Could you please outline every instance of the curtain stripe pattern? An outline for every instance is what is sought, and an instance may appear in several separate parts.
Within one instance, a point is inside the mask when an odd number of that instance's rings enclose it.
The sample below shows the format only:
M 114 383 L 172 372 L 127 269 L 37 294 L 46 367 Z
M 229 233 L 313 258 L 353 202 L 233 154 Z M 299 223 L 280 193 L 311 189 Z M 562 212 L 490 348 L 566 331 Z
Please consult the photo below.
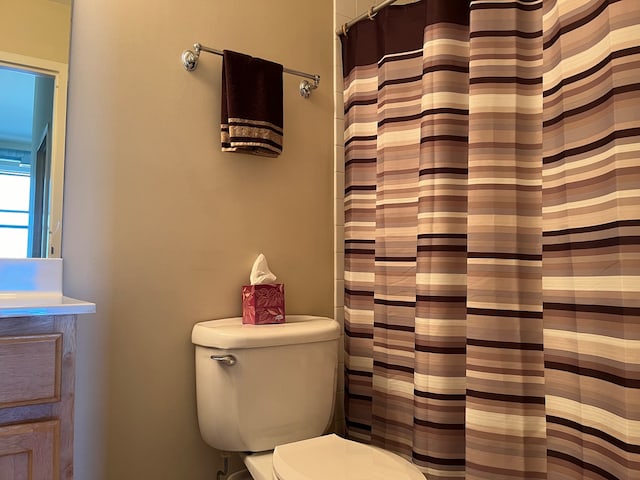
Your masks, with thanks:
M 345 409 L 348 437 L 398 452 L 418 465 L 429 479 L 630 479 L 640 470 L 640 64 L 640 5 L 634 0 L 425 0 L 406 5 L 393 5 L 353 27 L 343 41 L 345 124 Z
M 549 478 L 595 478 L 618 479 L 640 477 L 640 226 L 640 3 L 610 0 L 594 2 L 547 1 L 544 7 L 544 81 L 543 258 L 545 372 Z
M 350 31 L 343 57 L 358 67 L 345 69 L 346 164 L 345 219 L 345 294 L 347 420 L 350 437 L 400 452 L 439 477 L 464 476 L 465 345 L 466 289 L 466 230 L 468 150 L 468 67 L 469 61 L 468 8 L 445 8 L 445 3 L 421 3 L 384 9 L 375 23 L 363 22 Z M 348 49 L 352 42 L 378 46 L 377 52 L 370 49 Z M 402 33 L 398 35 L 379 37 L 378 28 Z M 415 19 L 407 25 L 405 18 Z
M 545 407 L 542 322 L 542 196 L 541 192 L 542 120 L 542 0 L 510 3 L 471 2 L 470 89 L 468 209 L 467 294 L 466 478 L 490 478 L 497 480 L 520 478 L 546 478 Z

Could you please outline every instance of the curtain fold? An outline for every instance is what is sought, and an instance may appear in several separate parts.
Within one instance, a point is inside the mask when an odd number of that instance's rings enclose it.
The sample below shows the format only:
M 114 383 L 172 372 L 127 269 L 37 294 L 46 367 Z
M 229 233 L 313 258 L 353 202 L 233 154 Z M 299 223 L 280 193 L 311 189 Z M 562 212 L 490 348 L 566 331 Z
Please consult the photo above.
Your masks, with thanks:
M 466 478 L 491 478 L 497 480 L 520 478 L 546 478 L 546 452 L 542 308 L 542 195 L 541 191 L 542 149 L 542 0 L 523 2 L 471 2 L 470 63 L 470 131 L 469 142 L 467 287 Z
M 492 1 L 430 0 L 384 8 L 373 20 L 357 23 L 343 40 L 345 119 L 345 412 L 348 437 L 393 450 L 414 461 L 430 479 L 597 478 L 631 478 L 640 468 L 640 186 L 640 6 L 633 0 Z
M 545 372 L 549 478 L 587 478 L 628 479 L 640 476 L 640 110 L 640 3 L 610 0 L 594 2 L 545 1 L 544 13 L 543 224 L 544 253 L 543 262 Z

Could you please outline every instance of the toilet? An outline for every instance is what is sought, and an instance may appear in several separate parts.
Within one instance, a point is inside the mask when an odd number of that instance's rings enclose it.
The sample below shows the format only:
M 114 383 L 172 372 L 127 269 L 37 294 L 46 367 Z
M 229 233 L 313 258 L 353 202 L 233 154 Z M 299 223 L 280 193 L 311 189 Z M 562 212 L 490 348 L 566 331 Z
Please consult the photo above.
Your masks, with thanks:
M 332 421 L 337 378 L 340 326 L 334 319 L 303 315 L 287 315 L 285 323 L 268 325 L 244 325 L 241 317 L 201 322 L 192 327 L 192 341 L 195 345 L 196 384 L 198 421 L 201 434 L 207 444 L 221 451 L 239 452 L 253 480 L 389 480 L 424 480 L 424 476 L 414 465 L 397 455 L 378 448 L 344 439 L 334 434 L 326 434 Z

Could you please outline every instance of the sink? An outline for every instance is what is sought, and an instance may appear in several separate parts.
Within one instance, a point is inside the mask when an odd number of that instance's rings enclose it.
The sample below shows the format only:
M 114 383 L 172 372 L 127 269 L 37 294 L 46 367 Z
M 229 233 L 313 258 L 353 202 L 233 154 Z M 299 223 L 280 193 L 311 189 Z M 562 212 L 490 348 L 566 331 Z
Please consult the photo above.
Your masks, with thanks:
M 63 260 L 58 258 L 42 259 L 37 258 L 17 259 L 10 259 L 0 258 L 0 318 L 41 315 L 57 315 L 91 313 L 95 312 L 95 304 L 64 296 L 62 290 L 62 276 Z

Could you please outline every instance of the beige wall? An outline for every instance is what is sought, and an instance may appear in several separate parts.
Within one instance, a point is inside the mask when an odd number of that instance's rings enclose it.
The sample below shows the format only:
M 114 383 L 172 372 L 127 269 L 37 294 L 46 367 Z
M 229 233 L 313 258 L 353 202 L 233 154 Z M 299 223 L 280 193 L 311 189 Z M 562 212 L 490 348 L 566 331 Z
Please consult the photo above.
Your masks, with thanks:
M 219 464 L 218 455 L 201 441 L 196 421 L 191 327 L 197 321 L 241 314 L 239 288 L 247 280 L 253 259 L 263 251 L 273 270 L 286 285 L 287 312 L 333 315 L 333 171 L 332 4 L 324 1 L 301 4 L 294 0 L 142 2 L 75 0 L 70 68 L 63 250 L 65 293 L 96 302 L 98 314 L 79 319 L 75 462 L 77 480 L 212 479 Z M 321 87 L 306 101 L 297 94 L 298 78 L 285 74 L 285 153 L 275 159 L 219 152 L 220 57 L 204 53 L 196 72 L 184 72 L 179 55 L 197 41 L 214 48 L 228 48 L 277 61 L 291 68 L 322 75 Z
M 0 51 L 8 52 L 63 63 L 68 63 L 71 10 L 71 0 L 0 0 Z

